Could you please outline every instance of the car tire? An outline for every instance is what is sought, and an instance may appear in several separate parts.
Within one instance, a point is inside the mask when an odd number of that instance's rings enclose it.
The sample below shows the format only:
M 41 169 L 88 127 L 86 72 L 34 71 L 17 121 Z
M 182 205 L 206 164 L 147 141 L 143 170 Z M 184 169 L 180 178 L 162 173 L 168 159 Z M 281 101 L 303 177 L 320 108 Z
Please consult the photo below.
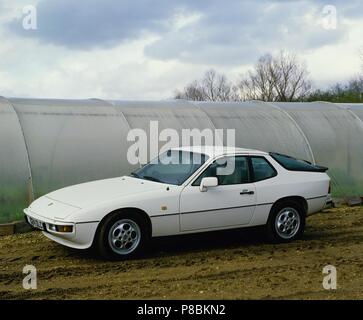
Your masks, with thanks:
M 122 260 L 139 256 L 144 250 L 148 241 L 148 231 L 146 223 L 143 220 L 137 213 L 126 213 L 115 212 L 106 217 L 100 226 L 96 236 L 95 243 L 97 250 L 102 257 L 111 260 Z
M 306 216 L 305 211 L 302 205 L 295 201 L 285 201 L 276 204 L 272 207 L 266 227 L 266 233 L 267 237 L 271 242 L 280 243 L 285 243 L 293 241 L 299 238 L 303 234 L 305 227 L 305 218 Z

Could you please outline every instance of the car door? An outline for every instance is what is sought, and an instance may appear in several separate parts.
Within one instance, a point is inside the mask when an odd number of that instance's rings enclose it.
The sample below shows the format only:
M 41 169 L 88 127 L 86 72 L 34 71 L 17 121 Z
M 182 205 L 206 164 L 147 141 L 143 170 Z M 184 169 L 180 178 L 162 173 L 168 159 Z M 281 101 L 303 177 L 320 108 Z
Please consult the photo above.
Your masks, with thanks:
M 281 187 L 278 182 L 280 181 L 277 177 L 278 173 L 271 163 L 263 156 L 250 156 L 250 164 L 252 169 L 253 179 L 255 185 L 257 198 L 256 200 L 257 204 L 256 209 L 254 213 L 254 223 L 258 222 L 262 222 L 266 221 L 272 206 L 275 201 L 281 197 Z
M 255 185 L 251 182 L 249 162 L 246 156 L 232 156 L 214 161 L 210 166 L 201 173 L 197 179 L 182 190 L 180 197 L 180 225 L 181 231 L 188 231 L 221 228 L 225 228 L 234 226 L 247 225 L 251 220 L 255 209 L 256 201 Z M 203 177 L 217 177 L 218 181 L 218 186 L 209 188 L 204 193 L 200 189 L 200 183 Z M 226 170 L 227 163 L 234 164 L 233 170 Z

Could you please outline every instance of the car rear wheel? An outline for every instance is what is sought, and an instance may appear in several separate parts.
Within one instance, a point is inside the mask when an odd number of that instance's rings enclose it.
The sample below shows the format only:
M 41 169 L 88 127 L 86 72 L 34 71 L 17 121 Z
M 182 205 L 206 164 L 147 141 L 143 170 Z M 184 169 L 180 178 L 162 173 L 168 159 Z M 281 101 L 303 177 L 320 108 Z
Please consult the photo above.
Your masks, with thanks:
M 297 202 L 291 201 L 287 201 L 276 205 L 272 208 L 266 228 L 267 230 L 267 235 L 269 239 L 275 242 L 289 242 L 294 240 L 298 238 L 303 234 L 305 227 L 305 213 L 303 207 Z
M 108 259 L 125 259 L 138 256 L 143 250 L 145 246 L 147 234 L 146 226 L 142 220 L 138 215 L 130 213 L 115 213 L 107 217 L 100 227 L 96 242 L 99 253 L 104 257 Z

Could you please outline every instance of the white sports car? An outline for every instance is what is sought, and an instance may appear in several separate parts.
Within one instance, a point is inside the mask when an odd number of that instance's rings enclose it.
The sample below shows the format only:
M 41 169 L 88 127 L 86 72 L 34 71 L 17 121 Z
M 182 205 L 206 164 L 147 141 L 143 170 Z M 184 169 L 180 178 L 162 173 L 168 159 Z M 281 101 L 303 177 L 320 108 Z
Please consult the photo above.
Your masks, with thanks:
M 270 238 L 275 241 L 286 242 L 296 239 L 303 233 L 305 225 L 305 217 L 321 210 L 329 199 L 330 187 L 330 179 L 326 173 L 327 168 L 314 165 L 302 160 L 279 154 L 238 148 L 214 147 L 184 147 L 172 149 L 163 153 L 156 159 L 127 176 L 91 182 L 68 187 L 52 192 L 34 201 L 28 208 L 24 209 L 27 221 L 34 227 L 42 230 L 45 236 L 63 245 L 79 249 L 94 247 L 106 258 L 123 258 L 139 254 L 152 237 L 165 236 L 264 225 Z

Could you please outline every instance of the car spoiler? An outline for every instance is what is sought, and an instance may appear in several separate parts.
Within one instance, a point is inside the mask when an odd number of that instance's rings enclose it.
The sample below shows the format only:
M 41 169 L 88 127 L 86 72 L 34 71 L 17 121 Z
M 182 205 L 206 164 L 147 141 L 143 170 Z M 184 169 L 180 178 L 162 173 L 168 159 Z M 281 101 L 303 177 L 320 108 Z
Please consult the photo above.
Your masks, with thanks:
M 328 171 L 329 168 L 324 166 L 316 165 L 311 164 L 313 165 L 311 166 L 314 166 L 315 170 L 312 169 L 312 171 L 317 172 L 324 172 Z
M 292 159 L 305 162 L 306 163 L 310 165 L 310 167 L 309 168 L 301 169 L 289 169 L 287 170 L 293 171 L 297 171 L 316 172 L 324 172 L 328 171 L 329 168 L 327 167 L 314 164 L 309 161 L 301 159 L 297 159 L 288 155 L 283 154 L 275 152 L 269 152 L 270 156 L 271 156 L 284 167 L 286 168 L 281 162 L 274 158 L 274 155 L 278 155 L 286 157 Z

